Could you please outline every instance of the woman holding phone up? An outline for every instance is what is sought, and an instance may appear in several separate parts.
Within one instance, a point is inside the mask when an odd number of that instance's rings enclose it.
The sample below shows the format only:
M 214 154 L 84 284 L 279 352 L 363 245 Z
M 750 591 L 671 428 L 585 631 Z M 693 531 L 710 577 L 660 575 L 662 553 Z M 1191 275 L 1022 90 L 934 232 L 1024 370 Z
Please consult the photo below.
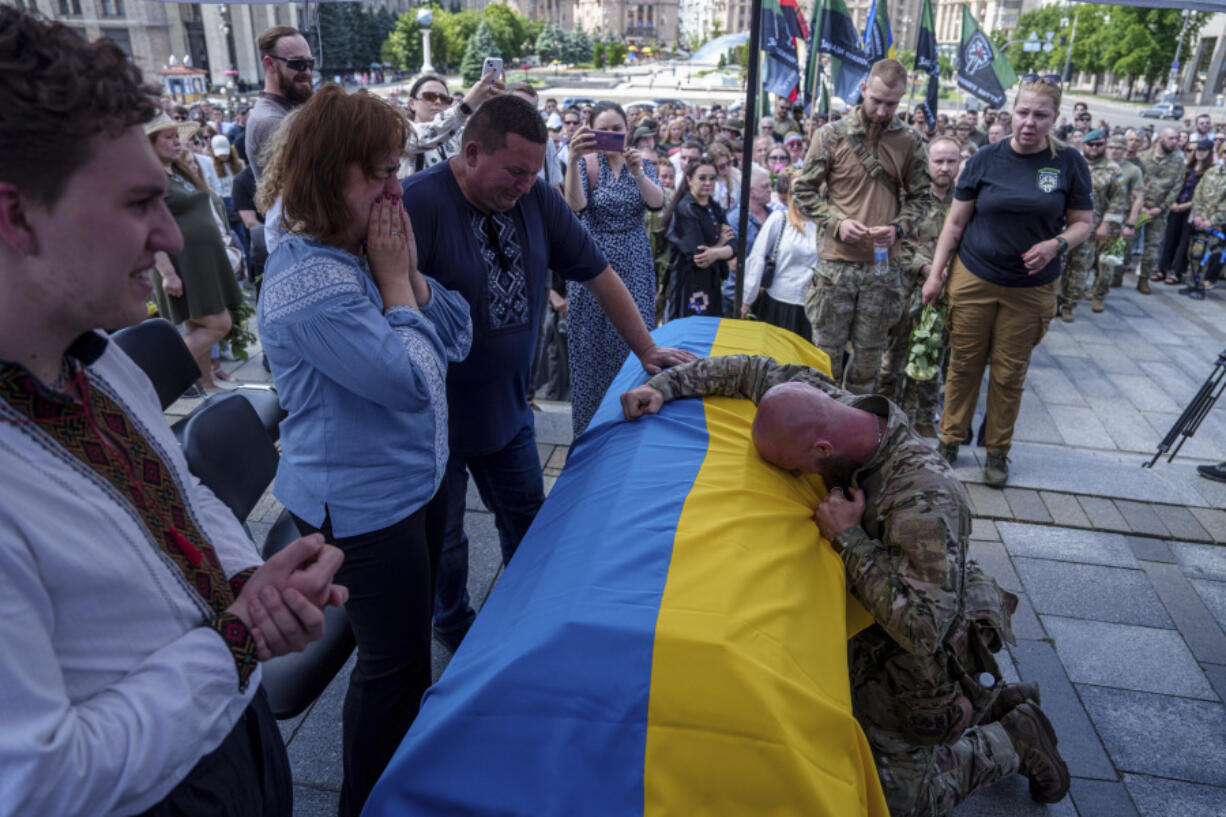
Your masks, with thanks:
M 592 128 L 580 127 L 570 141 L 570 158 L 564 180 L 564 197 L 627 286 L 647 326 L 654 328 L 656 279 L 650 242 L 644 224 L 645 209 L 659 210 L 665 200 L 653 163 L 643 160 L 637 148 L 625 149 L 627 122 L 625 112 L 615 102 L 601 101 L 592 109 Z M 568 353 L 571 373 L 573 426 L 576 435 L 585 430 L 602 397 L 630 351 L 587 288 L 567 282 L 569 321 Z

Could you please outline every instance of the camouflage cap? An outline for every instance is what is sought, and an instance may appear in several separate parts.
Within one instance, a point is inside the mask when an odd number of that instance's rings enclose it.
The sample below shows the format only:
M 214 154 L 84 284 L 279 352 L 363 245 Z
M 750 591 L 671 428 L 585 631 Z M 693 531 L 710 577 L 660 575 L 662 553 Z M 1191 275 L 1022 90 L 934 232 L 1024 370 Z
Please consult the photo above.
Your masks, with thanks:
M 1127 148 L 1127 141 L 1124 134 L 1115 134 L 1109 137 L 1108 144 L 1111 147 Z

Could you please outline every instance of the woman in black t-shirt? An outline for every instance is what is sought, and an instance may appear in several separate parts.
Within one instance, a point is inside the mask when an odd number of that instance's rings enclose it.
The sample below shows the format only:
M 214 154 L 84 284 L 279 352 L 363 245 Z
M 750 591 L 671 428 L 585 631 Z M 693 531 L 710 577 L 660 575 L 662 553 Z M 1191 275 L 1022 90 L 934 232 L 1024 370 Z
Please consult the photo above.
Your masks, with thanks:
M 1008 480 L 1007 459 L 1031 352 L 1040 342 L 1054 314 L 1063 254 L 1088 238 L 1092 227 L 1092 196 L 1089 169 L 1082 155 L 1049 137 L 1062 97 L 1057 77 L 1027 75 L 1014 104 L 1012 137 L 984 147 L 968 160 L 960 176 L 923 293 L 925 303 L 933 303 L 948 280 L 950 359 L 938 450 L 953 463 L 960 443 L 968 437 L 984 369 L 991 362 L 985 426 L 986 447 L 985 483 L 1000 487 Z

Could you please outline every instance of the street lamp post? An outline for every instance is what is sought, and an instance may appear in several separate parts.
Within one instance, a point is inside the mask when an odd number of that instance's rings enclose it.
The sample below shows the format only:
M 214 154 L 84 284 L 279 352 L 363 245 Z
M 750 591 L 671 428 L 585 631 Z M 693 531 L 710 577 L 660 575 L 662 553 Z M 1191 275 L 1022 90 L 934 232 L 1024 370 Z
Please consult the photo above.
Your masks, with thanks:
M 225 86 L 228 91 L 227 95 L 232 99 L 237 95 L 237 83 L 236 78 L 238 74 L 236 66 L 236 54 L 230 10 L 227 5 L 221 4 L 218 9 L 222 21 L 221 30 L 225 41 L 229 67 L 225 72 L 227 79 Z
M 1172 96 L 1172 101 L 1176 101 L 1173 95 L 1177 94 L 1177 78 L 1180 65 L 1180 57 L 1182 45 L 1186 32 L 1190 17 L 1190 10 L 1185 9 L 1183 16 L 1183 22 L 1177 44 L 1176 52 L 1169 72 L 1167 93 Z
M 431 59 L 430 36 L 430 29 L 433 19 L 432 9 L 428 7 L 419 8 L 415 18 L 421 29 L 423 58 L 421 73 L 428 74 L 435 72 Z

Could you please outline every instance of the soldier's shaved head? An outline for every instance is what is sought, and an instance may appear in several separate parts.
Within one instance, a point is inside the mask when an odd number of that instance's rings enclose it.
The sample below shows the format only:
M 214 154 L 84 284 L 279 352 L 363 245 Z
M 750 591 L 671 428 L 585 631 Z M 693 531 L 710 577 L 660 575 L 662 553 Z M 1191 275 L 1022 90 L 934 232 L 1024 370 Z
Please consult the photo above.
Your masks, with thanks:
M 1179 132 L 1170 126 L 1161 130 L 1157 140 L 1162 153 L 1169 153 L 1178 149 L 1179 139 Z
M 771 387 L 760 400 L 752 431 L 754 444 L 761 456 L 769 462 L 794 473 L 815 473 L 821 475 L 828 486 L 846 484 L 853 472 L 867 459 L 875 443 L 876 417 L 870 413 L 838 401 L 816 387 L 801 382 L 789 382 Z

